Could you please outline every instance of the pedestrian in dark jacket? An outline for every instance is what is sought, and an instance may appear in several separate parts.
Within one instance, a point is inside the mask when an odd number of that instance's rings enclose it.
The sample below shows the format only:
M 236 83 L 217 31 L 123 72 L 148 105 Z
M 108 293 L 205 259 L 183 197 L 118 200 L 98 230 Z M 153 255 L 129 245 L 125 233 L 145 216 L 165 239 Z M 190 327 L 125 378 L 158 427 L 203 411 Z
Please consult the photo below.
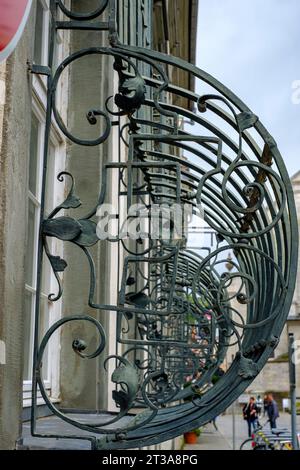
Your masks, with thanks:
M 243 416 L 246 421 L 247 421 L 248 427 L 248 436 L 251 437 L 251 427 L 255 431 L 257 427 L 258 414 L 258 410 L 257 406 L 255 402 L 255 398 L 251 397 L 248 403 L 244 405 L 243 410 Z
M 267 415 L 268 401 L 268 395 L 266 394 L 264 395 L 263 404 L 263 415 L 265 418 L 266 413 Z
M 269 420 L 271 429 L 276 428 L 276 421 L 279 416 L 279 413 L 277 404 L 275 400 L 274 399 L 272 394 L 268 394 L 267 399 L 267 413 Z

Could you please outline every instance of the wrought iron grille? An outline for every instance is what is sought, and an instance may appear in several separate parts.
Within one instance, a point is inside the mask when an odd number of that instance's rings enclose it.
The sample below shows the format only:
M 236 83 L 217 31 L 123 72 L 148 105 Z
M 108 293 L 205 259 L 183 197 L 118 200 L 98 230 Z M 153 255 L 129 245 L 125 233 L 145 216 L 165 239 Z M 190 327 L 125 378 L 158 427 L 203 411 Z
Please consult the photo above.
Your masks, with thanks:
M 256 116 L 239 98 L 209 74 L 182 60 L 147 48 L 121 44 L 118 38 L 117 16 L 119 3 L 112 0 L 100 1 L 97 10 L 83 14 L 68 10 L 62 0 L 51 0 L 51 43 L 48 67 L 32 66 L 32 72 L 47 75 L 48 98 L 44 156 L 44 171 L 38 264 L 38 293 L 40 289 L 43 255 L 48 258 L 58 283 L 57 294 L 49 293 L 49 299 L 56 303 L 64 294 L 60 276 L 68 276 L 67 261 L 51 253 L 47 240 L 51 237 L 73 244 L 86 256 L 90 269 L 89 307 L 116 316 L 117 354 L 104 359 L 104 368 L 110 360 L 117 364 L 110 380 L 116 385 L 111 397 L 119 412 L 103 420 L 77 419 L 62 410 L 49 399 L 43 382 L 42 363 L 45 350 L 53 334 L 68 322 L 89 321 L 99 332 L 99 345 L 91 353 L 85 340 L 73 338 L 72 350 L 82 358 L 92 360 L 103 353 L 108 339 L 103 325 L 93 316 L 76 312 L 59 320 L 39 339 L 40 306 L 38 294 L 36 308 L 32 411 L 32 435 L 41 436 L 36 428 L 38 387 L 51 412 L 74 427 L 74 433 L 68 436 L 50 435 L 46 437 L 84 438 L 75 428 L 90 432 L 87 437 L 95 449 L 141 447 L 170 439 L 207 422 L 222 412 L 242 393 L 263 367 L 278 342 L 292 300 L 297 264 L 297 221 L 290 181 L 276 143 Z M 80 146 L 99 146 L 111 138 L 112 125 L 117 121 L 120 131 L 119 136 L 126 148 L 126 160 L 120 162 L 111 155 L 110 161 L 103 164 L 101 190 L 92 210 L 84 217 L 69 216 L 68 209 L 75 210 L 82 204 L 76 193 L 73 175 L 66 171 L 56 175 L 59 181 L 71 181 L 67 198 L 46 217 L 44 207 L 50 125 L 52 112 L 60 129 L 71 142 Z M 104 123 L 103 135 L 93 140 L 79 138 L 67 128 L 56 108 L 56 90 L 63 71 L 80 58 L 93 55 L 105 55 L 114 58 L 114 72 L 119 76 L 119 89 L 114 97 L 107 97 L 104 109 L 85 110 L 90 126 L 102 119 Z M 147 236 L 129 241 L 118 236 L 109 241 L 122 245 L 125 254 L 120 261 L 122 268 L 122 280 L 117 302 L 111 305 L 97 303 L 95 292 L 97 282 L 91 247 L 101 242 L 97 232 L 97 212 L 108 200 L 108 187 L 112 170 L 118 172 L 120 182 L 119 195 L 129 211 L 133 203 L 144 203 L 143 217 L 149 230 Z M 152 205 L 171 207 L 175 202 L 180 209 L 185 205 L 195 217 L 203 217 L 212 234 L 212 246 L 201 245 L 195 250 L 188 248 L 188 237 L 171 227 L 171 238 L 152 239 L 149 218 Z M 53 46 L 59 29 L 108 31 L 108 47 L 92 47 L 72 53 L 53 71 Z M 181 88 L 172 81 L 176 71 L 189 75 L 203 94 Z M 195 123 L 193 135 L 181 125 L 185 119 Z M 235 357 L 229 368 L 223 366 L 232 352 Z M 126 211 L 124 222 L 136 218 Z M 186 107 L 177 106 L 178 98 L 188 103 Z M 58 20 L 58 11 L 65 15 L 65 21 Z M 229 263 L 227 255 L 230 250 L 234 254 Z M 232 285 L 238 282 L 238 288 L 232 293 Z

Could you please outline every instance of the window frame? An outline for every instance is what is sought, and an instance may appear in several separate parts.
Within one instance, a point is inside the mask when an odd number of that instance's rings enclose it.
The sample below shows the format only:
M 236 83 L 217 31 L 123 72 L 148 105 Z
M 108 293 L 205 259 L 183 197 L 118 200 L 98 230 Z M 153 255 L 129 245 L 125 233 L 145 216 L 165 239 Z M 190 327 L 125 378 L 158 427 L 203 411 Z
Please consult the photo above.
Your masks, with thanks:
M 35 209 L 33 260 L 32 261 L 33 270 L 32 285 L 25 283 L 25 291 L 29 293 L 31 297 L 29 352 L 29 366 L 32 370 L 33 342 L 37 272 L 37 252 L 39 232 L 39 224 L 41 205 L 41 197 L 43 166 L 43 161 L 47 100 L 46 77 L 38 75 L 32 75 L 32 112 L 39 122 L 38 130 L 36 188 L 36 196 L 31 192 L 28 185 L 27 198 L 34 203 Z M 57 180 L 56 175 L 65 169 L 67 142 L 52 116 L 50 132 L 48 155 L 51 155 L 50 146 L 54 149 L 53 173 L 46 176 L 53 181 L 53 191 L 51 205 L 55 208 L 64 198 L 65 185 Z M 60 392 L 59 381 L 59 350 L 60 342 L 59 335 L 54 335 L 49 345 L 48 356 L 46 370 L 45 387 L 52 401 L 58 401 Z M 48 301 L 48 294 L 57 291 L 57 282 L 49 264 L 47 270 L 50 274 L 47 284 L 48 293 L 42 292 L 41 297 L 49 303 L 47 328 L 61 317 L 62 307 L 61 301 L 54 302 Z M 42 64 L 48 63 L 48 58 L 50 18 L 49 0 L 40 0 L 44 11 L 43 17 Z M 31 406 L 32 378 L 23 380 L 23 408 Z M 50 250 L 59 256 L 63 257 L 63 244 L 57 240 L 48 240 Z M 57 56 L 60 62 L 62 58 L 64 44 L 62 36 L 59 37 Z M 58 111 L 63 107 L 61 98 L 64 94 L 62 89 L 58 96 Z M 45 404 L 39 392 L 38 397 L 38 404 Z M 49 262 L 44 256 L 44 264 Z M 27 233 L 29 219 L 27 215 Z M 66 84 L 62 84 L 62 88 L 66 88 Z M 69 42 L 66 37 L 65 45 Z

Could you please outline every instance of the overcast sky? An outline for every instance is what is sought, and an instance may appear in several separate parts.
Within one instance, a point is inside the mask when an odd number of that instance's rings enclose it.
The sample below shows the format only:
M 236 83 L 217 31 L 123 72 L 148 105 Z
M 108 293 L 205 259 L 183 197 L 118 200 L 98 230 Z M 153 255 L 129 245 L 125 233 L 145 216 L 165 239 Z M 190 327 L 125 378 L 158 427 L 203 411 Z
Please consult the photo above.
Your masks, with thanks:
M 292 99 L 293 90 L 292 85 L 295 80 L 300 81 L 300 0 L 199 0 L 199 12 L 197 54 L 197 66 L 203 69 L 225 84 L 248 105 L 274 137 L 282 154 L 290 176 L 300 170 L 300 104 L 293 104 Z

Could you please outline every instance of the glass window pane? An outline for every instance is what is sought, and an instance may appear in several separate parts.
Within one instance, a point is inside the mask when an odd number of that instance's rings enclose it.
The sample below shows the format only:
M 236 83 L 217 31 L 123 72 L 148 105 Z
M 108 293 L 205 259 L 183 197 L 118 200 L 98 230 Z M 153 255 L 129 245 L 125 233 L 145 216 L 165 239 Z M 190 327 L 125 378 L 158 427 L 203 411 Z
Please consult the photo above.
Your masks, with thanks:
M 43 30 L 43 24 L 44 10 L 40 0 L 37 1 L 36 14 L 35 30 L 34 51 L 34 62 L 37 64 L 41 64 L 42 62 Z
M 33 202 L 29 198 L 28 216 L 27 243 L 25 261 L 25 274 L 26 284 L 30 286 L 34 287 L 33 284 L 34 280 L 33 276 L 35 252 L 35 239 L 36 215 L 37 209 Z
M 29 190 L 35 195 L 37 195 L 37 186 L 38 164 L 38 143 L 39 123 L 35 115 L 32 112 L 31 127 L 30 150 L 29 174 Z
M 31 371 L 32 357 L 32 351 L 31 347 L 32 341 L 31 342 L 32 320 L 32 315 L 33 299 L 34 301 L 33 294 L 25 290 L 25 305 L 23 323 L 24 321 L 24 331 L 23 356 L 24 360 L 23 369 L 23 380 L 31 380 L 31 376 L 32 370 Z

